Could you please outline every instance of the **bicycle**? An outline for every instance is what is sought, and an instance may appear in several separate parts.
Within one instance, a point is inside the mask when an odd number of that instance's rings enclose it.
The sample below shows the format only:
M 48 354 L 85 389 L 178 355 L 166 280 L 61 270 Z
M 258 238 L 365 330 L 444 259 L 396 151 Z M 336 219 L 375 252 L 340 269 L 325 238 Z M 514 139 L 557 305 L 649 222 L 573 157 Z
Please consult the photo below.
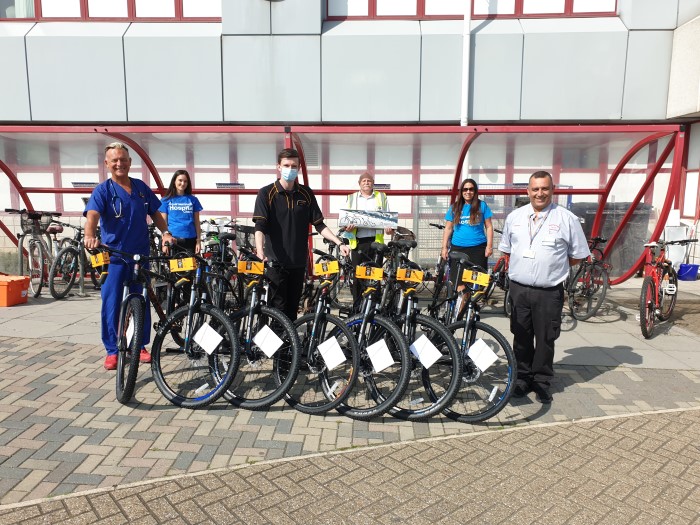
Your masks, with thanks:
M 652 337 L 656 320 L 667 321 L 671 316 L 677 300 L 678 282 L 678 276 L 670 261 L 665 256 L 665 250 L 667 245 L 680 245 L 685 246 L 698 240 L 696 238 L 670 241 L 658 241 L 645 244 L 644 280 L 643 280 L 639 306 L 640 312 L 640 323 L 642 334 L 647 340 Z M 657 256 L 656 249 L 660 250 Z
M 510 301 L 510 280 L 508 275 L 509 263 L 509 254 L 503 253 L 497 260 L 491 271 L 491 282 L 487 288 L 485 294 L 485 300 L 490 299 L 496 286 L 504 291 L 503 309 L 504 315 L 510 319 L 512 312 L 512 305 Z M 497 233 L 502 234 L 502 230 L 494 229 Z
M 447 327 L 457 341 L 464 363 L 460 388 L 450 406 L 443 411 L 446 416 L 459 422 L 476 423 L 489 419 L 499 413 L 508 403 L 517 378 L 517 367 L 514 351 L 504 336 L 495 328 L 480 321 L 480 312 L 482 300 L 491 277 L 484 269 L 470 263 L 464 255 L 457 253 L 449 256 L 456 260 L 458 273 L 466 287 L 462 292 L 466 305 L 466 312 L 463 320 L 452 324 Z
M 315 273 L 320 279 L 312 300 L 315 310 L 300 317 L 294 323 L 302 348 L 301 363 L 296 381 L 285 395 L 285 399 L 288 404 L 301 412 L 309 414 L 322 414 L 337 407 L 349 396 L 358 376 L 360 361 L 360 352 L 354 336 L 343 320 L 331 314 L 333 288 L 337 287 L 340 274 L 339 258 L 314 248 L 313 253 L 318 256 L 317 262 L 314 266 Z
M 586 320 L 596 315 L 604 300 L 609 286 L 609 270 L 611 266 L 603 260 L 603 252 L 597 247 L 608 240 L 601 237 L 595 237 L 589 240 L 591 255 L 580 263 L 576 269 L 572 269 L 571 276 L 566 287 L 569 307 L 572 317 L 580 321 Z
M 405 394 L 388 413 L 400 419 L 415 421 L 423 420 L 439 413 L 451 404 L 460 386 L 463 367 L 463 361 L 455 340 L 443 324 L 431 317 L 421 314 L 418 305 L 418 289 L 423 283 L 424 272 L 420 266 L 408 258 L 409 251 L 417 246 L 415 241 L 400 240 L 390 242 L 379 251 L 385 256 L 388 264 L 380 306 L 380 312 L 390 318 L 400 329 L 410 349 L 410 378 Z
M 365 262 L 356 267 L 355 278 L 361 280 L 364 286 L 362 308 L 362 313 L 349 317 L 345 321 L 357 340 L 360 351 L 359 379 L 346 400 L 336 408 L 338 412 L 353 419 L 366 420 L 381 416 L 391 410 L 403 396 L 410 380 L 410 359 L 408 345 L 401 331 L 391 319 L 378 313 L 379 298 L 378 294 L 380 283 L 383 277 L 383 270 L 376 262 Z M 373 242 L 372 248 L 384 246 Z
M 182 253 L 170 261 L 171 271 L 187 275 L 193 274 L 188 304 L 175 309 L 158 328 L 151 350 L 152 360 L 151 368 L 155 384 L 167 400 L 177 406 L 191 409 L 205 407 L 216 401 L 227 392 L 239 368 L 241 353 L 236 331 L 226 312 L 207 302 L 206 277 L 213 275 L 203 257 L 188 253 Z M 187 276 L 182 276 L 179 282 L 190 282 Z
M 22 233 L 18 235 L 18 255 L 20 275 L 28 275 L 30 279 L 30 289 L 34 298 L 39 296 L 44 285 L 48 283 L 48 279 L 50 268 L 54 255 L 58 253 L 59 247 L 56 235 L 64 230 L 61 225 L 52 225 L 54 217 L 61 217 L 60 213 L 56 212 L 10 209 L 5 209 L 5 213 L 20 214 L 20 222 Z M 24 239 L 30 235 L 28 243 L 26 265 L 24 257 Z
M 278 401 L 289 391 L 297 377 L 301 360 L 301 347 L 296 329 L 288 317 L 278 310 L 267 306 L 266 301 L 269 278 L 266 272 L 274 263 L 264 262 L 251 251 L 243 247 L 239 247 L 238 277 L 246 279 L 249 298 L 246 306 L 228 314 L 241 347 L 242 358 L 239 370 L 224 396 L 227 401 L 237 407 L 255 410 L 264 409 Z
M 57 222 L 62 226 L 74 228 L 74 237 L 70 239 L 63 239 L 61 243 L 62 247 L 51 264 L 48 281 L 50 294 L 56 299 L 62 299 L 66 297 L 74 285 L 78 276 L 89 275 L 96 290 L 99 283 L 97 273 L 90 263 L 90 259 L 86 255 L 83 238 L 84 228 L 79 226 L 75 226 L 65 223 Z

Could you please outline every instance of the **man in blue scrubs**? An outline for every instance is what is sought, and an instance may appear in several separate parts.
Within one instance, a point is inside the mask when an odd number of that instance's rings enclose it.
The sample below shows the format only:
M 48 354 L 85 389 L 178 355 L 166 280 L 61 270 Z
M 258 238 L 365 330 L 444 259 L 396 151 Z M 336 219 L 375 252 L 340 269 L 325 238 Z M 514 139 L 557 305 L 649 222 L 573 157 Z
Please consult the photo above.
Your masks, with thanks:
M 131 161 L 128 150 L 122 143 L 116 142 L 108 145 L 105 149 L 105 163 L 112 176 L 94 189 L 84 212 L 87 219 L 85 227 L 85 247 L 90 248 L 97 248 L 101 243 L 96 237 L 96 228 L 99 222 L 101 230 L 101 241 L 106 245 L 130 253 L 147 255 L 149 252 L 148 215 L 163 234 L 163 242 L 173 243 L 173 238 L 167 230 L 167 224 L 159 211 L 160 201 L 149 187 L 143 181 L 128 177 Z M 102 306 L 101 316 L 102 332 L 102 340 L 107 353 L 104 364 L 106 370 L 115 370 L 117 365 L 117 339 L 118 321 L 124 282 L 131 277 L 133 261 L 128 262 L 116 255 L 111 255 L 108 278 L 101 288 Z M 150 343 L 150 308 L 146 308 L 144 326 L 144 345 Z M 140 361 L 146 363 L 152 360 L 145 347 L 141 350 Z M 134 286 L 132 291 L 141 293 L 140 286 Z

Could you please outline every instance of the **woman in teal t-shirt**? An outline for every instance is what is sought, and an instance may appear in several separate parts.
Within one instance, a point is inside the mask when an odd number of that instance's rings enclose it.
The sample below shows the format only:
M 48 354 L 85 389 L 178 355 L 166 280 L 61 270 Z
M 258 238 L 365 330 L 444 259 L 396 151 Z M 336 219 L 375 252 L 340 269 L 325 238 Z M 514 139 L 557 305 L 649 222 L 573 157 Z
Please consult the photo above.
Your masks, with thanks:
M 198 199 L 192 195 L 191 182 L 189 174 L 186 170 L 177 170 L 172 177 L 169 187 L 163 199 L 159 211 L 163 214 L 171 234 L 175 238 L 177 246 L 199 254 L 201 248 L 201 229 L 199 217 L 199 213 L 203 208 Z
M 465 179 L 460 186 L 460 192 L 455 201 L 448 210 L 445 217 L 446 222 L 442 242 L 442 256 L 447 259 L 449 251 L 456 251 L 466 254 L 472 263 L 488 270 L 488 257 L 492 255 L 493 233 L 492 218 L 492 212 L 486 203 L 478 199 L 478 186 L 473 179 Z M 454 268 L 450 268 L 453 276 Z

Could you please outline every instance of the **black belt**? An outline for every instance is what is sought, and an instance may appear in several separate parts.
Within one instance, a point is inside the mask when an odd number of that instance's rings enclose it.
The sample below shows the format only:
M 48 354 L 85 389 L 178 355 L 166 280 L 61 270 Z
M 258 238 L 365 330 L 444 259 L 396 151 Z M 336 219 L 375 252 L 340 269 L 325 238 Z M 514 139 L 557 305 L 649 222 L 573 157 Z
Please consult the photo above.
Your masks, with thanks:
M 518 282 L 511 279 L 511 283 L 514 283 L 522 287 L 533 289 L 545 291 L 552 291 L 563 290 L 563 283 L 558 283 L 560 284 L 550 287 L 542 287 L 522 284 Z

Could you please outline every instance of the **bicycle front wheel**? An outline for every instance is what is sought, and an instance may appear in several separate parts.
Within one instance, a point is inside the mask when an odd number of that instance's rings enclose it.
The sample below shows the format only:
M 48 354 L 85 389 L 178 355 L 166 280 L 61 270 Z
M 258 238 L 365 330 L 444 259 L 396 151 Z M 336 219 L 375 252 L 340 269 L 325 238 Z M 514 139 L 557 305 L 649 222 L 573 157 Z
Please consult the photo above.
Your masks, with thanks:
M 604 301 L 609 284 L 607 271 L 599 265 L 592 265 L 586 264 L 581 266 L 569 284 L 568 293 L 568 302 L 571 314 L 576 320 L 583 321 L 589 319 L 595 315 Z
M 52 296 L 56 299 L 60 299 L 65 298 L 72 288 L 79 273 L 79 255 L 77 249 L 70 246 L 61 250 L 58 254 L 51 267 L 49 274 L 49 290 Z
M 368 420 L 383 415 L 397 404 L 407 388 L 410 377 L 410 357 L 407 343 L 397 326 L 387 318 L 376 315 L 366 322 L 362 332 L 364 315 L 354 315 L 345 321 L 358 342 L 360 351 L 360 362 L 359 379 L 347 398 L 336 410 L 342 414 L 356 420 Z M 379 370 L 373 365 L 373 357 L 379 365 Z
M 200 304 L 195 306 L 191 317 L 188 305 L 181 307 L 168 316 L 165 322 L 158 330 L 151 349 L 152 361 L 151 368 L 156 385 L 166 399 L 176 406 L 192 409 L 207 406 L 219 399 L 228 389 L 238 368 L 240 359 L 240 349 L 234 327 L 223 311 L 208 304 Z M 183 338 L 187 333 L 190 337 L 188 346 Z
M 143 338 L 143 329 L 145 310 L 145 304 L 140 297 L 130 297 L 121 314 L 120 325 L 120 332 L 118 336 L 118 357 L 116 377 L 116 396 L 118 401 L 123 404 L 127 404 L 133 396 L 138 370 L 140 354 Z
M 463 361 L 454 337 L 441 323 L 432 318 L 418 314 L 410 333 L 411 342 L 411 373 L 407 389 L 404 395 L 390 411 L 391 415 L 400 419 L 415 421 L 424 420 L 437 414 L 450 405 L 458 391 L 461 381 Z M 405 323 L 399 323 L 399 327 L 406 333 Z M 430 356 L 432 349 L 435 356 Z M 431 357 L 436 360 L 431 363 Z
M 45 255 L 41 243 L 31 240 L 30 241 L 28 251 L 28 268 L 26 273 L 30 278 L 30 287 L 33 297 L 37 298 L 40 294 L 43 286 L 44 274 L 44 259 Z
M 322 314 L 316 324 L 314 312 L 297 319 L 294 323 L 302 348 L 300 369 L 296 381 L 285 395 L 286 402 L 301 412 L 309 414 L 323 414 L 335 408 L 347 398 L 355 384 L 359 370 L 360 356 L 357 343 L 352 333 L 342 320 L 330 314 Z
M 450 407 L 443 411 L 446 416 L 457 421 L 468 423 L 476 423 L 492 418 L 506 406 L 510 398 L 517 376 L 517 369 L 514 351 L 503 335 L 497 329 L 478 321 L 469 325 L 465 334 L 465 322 L 455 323 L 447 328 L 460 344 L 464 365 L 460 387 Z M 471 359 L 470 354 L 474 355 L 478 349 L 483 359 Z
M 301 349 L 295 328 L 287 316 L 278 310 L 260 304 L 251 315 L 250 307 L 235 311 L 230 317 L 241 347 L 241 363 L 239 370 L 224 397 L 234 406 L 254 410 L 265 409 L 281 399 L 293 385 L 299 370 Z M 247 333 L 251 333 L 251 340 L 247 340 Z
M 640 311 L 640 324 L 643 337 L 647 339 L 652 338 L 655 322 L 655 286 L 652 277 L 646 276 L 643 281 L 639 307 Z
M 669 319 L 675 307 L 677 297 L 678 281 L 678 277 L 674 268 L 670 265 L 664 268 L 660 285 L 659 294 L 659 311 L 656 317 L 661 321 L 665 321 Z

